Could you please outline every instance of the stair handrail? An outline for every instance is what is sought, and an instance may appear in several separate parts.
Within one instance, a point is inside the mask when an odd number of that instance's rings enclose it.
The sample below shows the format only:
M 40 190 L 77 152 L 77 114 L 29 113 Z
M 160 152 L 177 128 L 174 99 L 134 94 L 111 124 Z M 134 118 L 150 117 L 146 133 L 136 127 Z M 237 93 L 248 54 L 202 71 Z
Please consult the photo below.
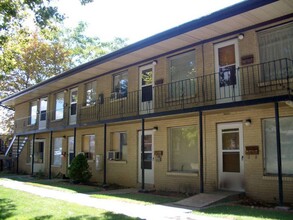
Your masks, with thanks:
M 10 143 L 8 148 L 5 153 L 5 157 L 6 157 L 11 149 L 16 138 L 16 136 L 15 134 L 11 142 Z

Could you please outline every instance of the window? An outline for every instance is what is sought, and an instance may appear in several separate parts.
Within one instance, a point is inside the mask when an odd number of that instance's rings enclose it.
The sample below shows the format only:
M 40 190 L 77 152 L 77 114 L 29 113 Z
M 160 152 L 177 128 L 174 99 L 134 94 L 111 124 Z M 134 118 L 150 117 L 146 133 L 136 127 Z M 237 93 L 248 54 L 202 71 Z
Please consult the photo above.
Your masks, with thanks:
M 113 76 L 113 93 L 111 95 L 111 99 L 116 99 L 120 98 L 127 97 L 128 89 L 128 76 L 127 72 L 124 72 L 117 74 Z
M 112 151 L 116 151 L 119 152 L 119 159 L 122 160 L 127 160 L 127 133 L 123 132 L 116 132 L 112 133 Z
M 191 51 L 185 53 L 168 58 L 168 72 L 170 81 L 169 88 L 169 94 L 170 98 L 182 98 L 187 97 L 194 96 L 196 92 L 196 83 L 195 78 L 196 74 L 195 67 L 195 51 Z
M 85 85 L 85 104 L 86 106 L 95 105 L 96 101 L 96 81 L 91 82 L 87 83 Z
M 62 146 L 62 142 L 63 138 L 61 137 L 57 137 L 59 138 L 54 138 L 54 146 L 52 158 L 53 164 L 51 165 L 57 166 L 61 166 L 61 162 Z
M 95 135 L 83 135 L 82 138 L 82 150 L 87 158 L 88 160 L 92 160 L 93 158 L 93 156 L 95 152 Z
M 264 81 L 280 79 L 287 77 L 287 70 L 289 75 L 289 76 L 293 77 L 293 72 L 292 65 L 289 67 L 292 69 L 287 69 L 286 62 L 288 61 L 283 58 L 293 59 L 293 23 L 288 23 L 290 24 L 283 25 L 265 30 L 258 33 L 259 48 L 260 54 L 260 60 L 262 64 L 263 62 L 262 69 L 262 80 Z M 277 62 L 269 62 L 277 60 Z M 283 59 L 281 61 L 278 59 Z
M 29 124 L 31 125 L 35 125 L 37 121 L 37 101 L 34 101 L 30 103 L 30 115 Z
M 198 169 L 198 131 L 196 126 L 185 126 L 183 127 L 176 127 L 168 129 L 170 153 L 169 164 L 169 171 L 180 172 L 196 172 Z
M 63 119 L 64 115 L 64 94 L 65 93 L 61 92 L 57 94 L 56 93 L 55 100 L 55 120 Z
M 279 119 L 280 123 L 281 146 L 282 170 L 283 174 L 292 175 L 293 173 L 293 147 L 292 149 L 293 143 L 293 117 L 283 117 Z M 264 154 L 265 160 L 265 174 L 277 174 L 278 172 L 277 164 L 276 131 L 275 118 L 269 119 L 263 119 L 263 128 L 265 155 Z

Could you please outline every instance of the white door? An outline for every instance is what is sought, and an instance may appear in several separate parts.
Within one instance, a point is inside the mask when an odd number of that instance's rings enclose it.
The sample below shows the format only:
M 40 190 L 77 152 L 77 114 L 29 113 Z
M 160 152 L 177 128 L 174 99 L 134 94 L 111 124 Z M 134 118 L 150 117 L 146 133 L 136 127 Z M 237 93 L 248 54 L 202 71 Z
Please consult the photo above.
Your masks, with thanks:
M 154 111 L 154 105 L 153 101 L 154 97 L 153 91 L 154 81 L 154 66 L 155 65 L 152 64 L 141 67 L 140 68 L 140 114 L 144 114 L 151 113 Z
M 77 109 L 78 93 L 78 89 L 76 88 L 74 88 L 70 90 L 70 101 L 69 118 L 69 123 L 70 125 L 75 124 L 76 124 L 77 114 Z
M 241 101 L 241 96 L 240 78 L 237 70 L 239 66 L 239 61 L 238 40 L 234 39 L 225 42 L 219 43 L 214 46 L 215 59 L 216 85 L 216 95 L 217 103 L 222 103 L 236 101 Z
M 44 162 L 45 156 L 44 158 L 45 152 L 45 140 L 35 140 L 34 151 L 34 158 L 33 156 L 34 164 L 34 173 L 40 172 L 44 172 L 44 168 L 45 160 Z M 31 146 L 32 148 L 33 144 L 31 141 Z
M 244 191 L 244 170 L 243 147 L 243 132 L 242 123 L 229 123 L 225 124 L 218 124 L 218 154 L 219 184 L 219 189 L 238 191 Z
M 144 173 L 145 181 L 143 181 L 147 184 L 154 184 L 154 159 L 153 161 L 154 155 L 154 138 L 153 131 L 145 131 L 144 134 Z M 139 160 L 138 167 L 139 173 L 138 178 L 138 182 L 141 183 L 142 181 L 142 163 L 141 158 L 142 154 L 141 147 L 142 133 L 143 132 L 139 131 L 138 136 L 139 141 L 138 148 L 139 155 L 137 156 L 139 157 L 138 162 Z
M 45 98 L 41 98 L 40 100 L 39 113 L 40 111 L 39 118 L 39 129 L 45 129 L 47 124 L 47 111 L 48 99 L 46 96 Z

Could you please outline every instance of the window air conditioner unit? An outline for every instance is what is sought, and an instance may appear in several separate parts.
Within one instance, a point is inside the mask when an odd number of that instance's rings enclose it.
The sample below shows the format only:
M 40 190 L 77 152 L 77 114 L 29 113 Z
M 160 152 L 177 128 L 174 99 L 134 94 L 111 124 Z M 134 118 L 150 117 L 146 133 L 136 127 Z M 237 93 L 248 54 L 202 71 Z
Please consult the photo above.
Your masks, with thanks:
M 120 152 L 116 151 L 108 151 L 107 154 L 107 159 L 110 160 L 119 160 L 120 158 Z

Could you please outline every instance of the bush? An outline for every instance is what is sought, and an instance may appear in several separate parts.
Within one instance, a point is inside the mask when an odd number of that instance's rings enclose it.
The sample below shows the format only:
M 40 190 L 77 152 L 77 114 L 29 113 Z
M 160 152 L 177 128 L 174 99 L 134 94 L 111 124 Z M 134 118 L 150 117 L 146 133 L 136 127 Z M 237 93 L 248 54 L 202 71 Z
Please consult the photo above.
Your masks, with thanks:
M 87 160 L 87 158 L 82 154 L 78 154 L 73 160 L 69 168 L 69 178 L 75 183 L 84 183 L 88 182 L 92 175 L 90 171 L 89 170 L 89 166 Z

